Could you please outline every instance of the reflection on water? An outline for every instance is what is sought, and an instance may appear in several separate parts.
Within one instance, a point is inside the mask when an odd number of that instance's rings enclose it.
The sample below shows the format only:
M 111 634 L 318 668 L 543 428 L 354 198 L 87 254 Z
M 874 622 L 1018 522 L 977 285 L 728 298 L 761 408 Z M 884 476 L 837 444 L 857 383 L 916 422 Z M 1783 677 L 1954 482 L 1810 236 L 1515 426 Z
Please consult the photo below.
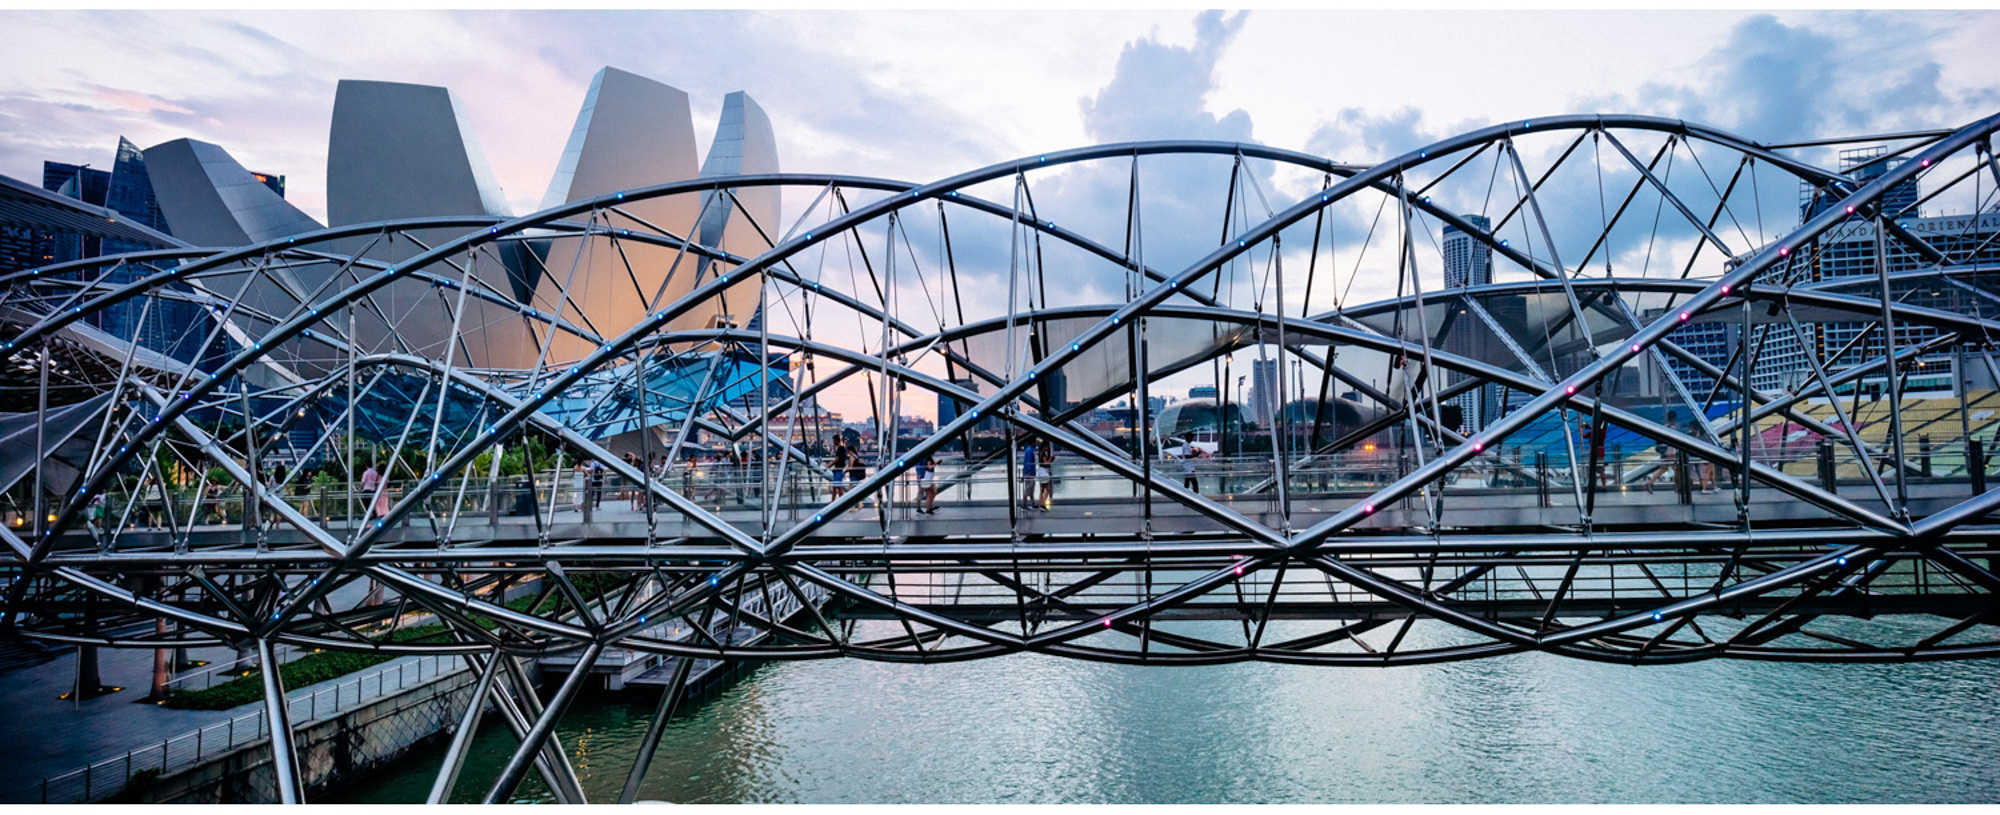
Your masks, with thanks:
M 1991 662 L 1826 666 L 1721 661 L 1637 668 L 1523 654 L 1471 662 L 1380 670 L 1249 664 L 1187 668 L 1116 666 L 1029 655 L 938 665 L 903 665 L 844 660 L 768 664 L 672 722 L 642 790 L 642 798 L 681 802 L 937 803 L 1558 802 L 1653 803 L 1744 802 L 1991 802 L 2000 799 L 2000 773 L 1992 750 L 2000 732 L 2000 675 Z M 592 801 L 615 800 L 655 699 L 649 690 L 584 695 L 564 720 L 561 735 Z M 438 744 L 333 799 L 346 802 L 421 802 L 444 751 Z M 487 721 L 459 785 L 458 800 L 473 801 L 490 784 L 514 742 L 497 720 Z M 551 800 L 532 772 L 516 800 Z

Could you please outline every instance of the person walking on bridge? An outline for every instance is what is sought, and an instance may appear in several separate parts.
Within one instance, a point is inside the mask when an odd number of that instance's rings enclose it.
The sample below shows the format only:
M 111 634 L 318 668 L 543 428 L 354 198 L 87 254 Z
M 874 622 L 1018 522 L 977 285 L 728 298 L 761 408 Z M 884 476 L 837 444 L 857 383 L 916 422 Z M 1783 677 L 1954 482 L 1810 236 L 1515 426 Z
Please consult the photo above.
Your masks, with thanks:
M 936 476 L 938 465 L 935 455 L 931 454 L 920 460 L 916 467 L 916 473 L 919 484 L 919 506 L 916 511 L 923 514 L 934 514 L 936 510 L 936 498 L 938 491 Z
M 1020 478 L 1020 493 L 1019 504 L 1022 509 L 1033 510 L 1042 509 L 1033 501 L 1036 493 L 1038 451 L 1033 439 L 1023 441 L 1019 454 Z
M 1201 451 L 1190 444 L 1183 448 L 1182 454 L 1177 457 L 1177 468 L 1181 476 L 1182 486 L 1195 493 L 1199 494 L 1199 480 L 1195 473 L 1195 458 L 1201 455 Z
M 1039 446 L 1037 475 L 1040 487 L 1040 495 L 1037 504 L 1042 511 L 1047 511 L 1052 508 L 1054 484 L 1054 449 L 1052 440 L 1044 439 Z
M 843 437 L 836 441 L 832 454 L 829 474 L 831 498 L 838 499 L 845 493 L 846 489 L 842 483 L 848 469 L 852 463 L 853 454 Z

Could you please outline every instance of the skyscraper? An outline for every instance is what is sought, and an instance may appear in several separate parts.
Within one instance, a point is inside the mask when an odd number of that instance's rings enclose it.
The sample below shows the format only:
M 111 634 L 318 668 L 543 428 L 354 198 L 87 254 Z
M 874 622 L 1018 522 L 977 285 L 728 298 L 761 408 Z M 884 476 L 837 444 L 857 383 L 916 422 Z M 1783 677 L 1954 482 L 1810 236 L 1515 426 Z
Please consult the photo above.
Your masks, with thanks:
M 1901 165 L 1906 160 L 1903 156 L 1889 157 L 1886 145 L 1875 146 L 1844 150 L 1839 153 L 1840 171 L 1858 186 L 1868 183 Z M 1916 205 L 1920 197 L 1918 182 L 1913 178 L 1896 185 L 1885 193 L 1881 199 L 1882 211 L 1895 218 L 1911 218 L 1922 217 Z M 1838 198 L 1826 195 L 1809 183 L 1801 181 L 1801 222 L 1808 220 L 1838 203 Z
M 1252 409 L 1255 420 L 1259 425 L 1267 427 L 1271 426 L 1279 405 L 1279 360 L 1274 358 L 1253 360 L 1252 381 L 1253 386 L 1252 399 Z
M 1451 288 L 1484 285 L 1492 282 L 1490 247 L 1451 225 L 1445 225 L 1443 232 L 1444 280 L 1446 287 Z M 1469 214 L 1460 216 L 1483 231 L 1490 229 L 1490 220 L 1483 216 Z
M 120 137 L 113 167 L 109 179 L 106 206 L 153 229 L 171 234 L 157 201 L 144 161 L 143 152 L 128 139 Z
M 1454 226 L 1446 225 L 1443 231 L 1444 280 L 1448 291 L 1492 283 L 1491 247 Z M 1498 388 L 1483 386 L 1452 397 L 1448 402 L 1461 408 L 1461 429 L 1475 433 L 1499 413 Z M 1456 316 L 1448 323 L 1442 345 L 1445 352 L 1479 358 L 1478 345 L 1490 338 L 1490 332 L 1477 319 Z M 1461 217 L 1482 231 L 1491 229 L 1490 220 L 1484 216 L 1466 214 Z M 1466 378 L 1464 373 L 1450 372 L 1445 377 L 1446 384 L 1456 384 Z

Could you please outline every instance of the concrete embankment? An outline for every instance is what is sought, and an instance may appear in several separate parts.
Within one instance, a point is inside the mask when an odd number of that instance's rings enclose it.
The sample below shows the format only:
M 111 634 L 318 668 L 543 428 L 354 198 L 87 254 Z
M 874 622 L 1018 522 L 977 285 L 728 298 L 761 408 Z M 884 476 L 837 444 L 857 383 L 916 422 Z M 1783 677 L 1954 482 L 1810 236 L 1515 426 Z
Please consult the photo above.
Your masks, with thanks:
M 454 726 L 471 692 L 475 677 L 468 671 L 461 671 L 378 698 L 366 705 L 296 727 L 300 769 L 310 802 L 314 792 L 355 780 Z M 278 800 L 268 739 L 261 738 L 169 775 L 135 774 L 115 800 L 148 803 L 265 803 Z

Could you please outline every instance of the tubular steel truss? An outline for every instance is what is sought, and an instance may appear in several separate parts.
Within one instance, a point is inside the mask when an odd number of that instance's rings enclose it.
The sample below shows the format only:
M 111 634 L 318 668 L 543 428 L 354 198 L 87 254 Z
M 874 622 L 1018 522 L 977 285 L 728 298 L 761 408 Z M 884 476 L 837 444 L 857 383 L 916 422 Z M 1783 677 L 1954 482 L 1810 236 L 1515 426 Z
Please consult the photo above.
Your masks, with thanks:
M 634 189 L 517 218 L 420 219 L 331 229 L 257 245 L 108 256 L 9 276 L 0 310 L 4 391 L 6 626 L 32 638 L 147 649 L 219 644 L 463 655 L 525 743 L 487 797 L 503 800 L 531 767 L 566 801 L 582 797 L 547 735 L 588 671 L 576 669 L 546 705 L 528 692 L 520 658 L 663 658 L 675 669 L 660 721 L 694 660 L 857 658 L 930 663 L 1029 652 L 1147 665 L 1254 660 L 1383 667 L 1534 651 L 1637 665 L 1724 658 L 1874 663 L 2000 656 L 1985 449 L 2000 426 L 1991 341 L 2000 319 L 1993 255 L 1998 115 L 1955 130 L 1845 140 L 1894 143 L 1866 184 L 1796 157 L 1832 142 L 1777 148 L 1683 121 L 1631 116 L 1572 116 L 1497 124 L 1365 166 L 1249 144 L 1147 141 L 1031 156 L 926 184 L 821 174 L 710 178 Z M 646 220 L 639 205 L 681 195 L 737 210 L 755 251 Z M 937 404 L 935 432 L 879 435 L 854 459 L 832 450 L 834 403 L 866 405 L 877 429 Z M 735 198 L 749 188 L 784 189 L 792 224 L 756 223 Z M 114 328 L 166 308 L 190 317 L 176 338 L 137 341 Z M 597 285 L 645 308 L 630 325 L 572 306 Z M 1957 232 L 1912 221 L 1923 203 L 1971 210 Z M 1769 192 L 1802 185 L 1811 205 L 1801 224 Z M 433 800 L 450 793 L 468 726 L 454 742 Z M 1870 254 L 1866 274 L 1835 272 L 1859 246 Z M 301 796 L 296 770 L 279 761 L 284 798 Z M 1024 469 L 1054 450 L 1053 479 Z M 1208 396 L 1156 405 L 1193 384 Z

